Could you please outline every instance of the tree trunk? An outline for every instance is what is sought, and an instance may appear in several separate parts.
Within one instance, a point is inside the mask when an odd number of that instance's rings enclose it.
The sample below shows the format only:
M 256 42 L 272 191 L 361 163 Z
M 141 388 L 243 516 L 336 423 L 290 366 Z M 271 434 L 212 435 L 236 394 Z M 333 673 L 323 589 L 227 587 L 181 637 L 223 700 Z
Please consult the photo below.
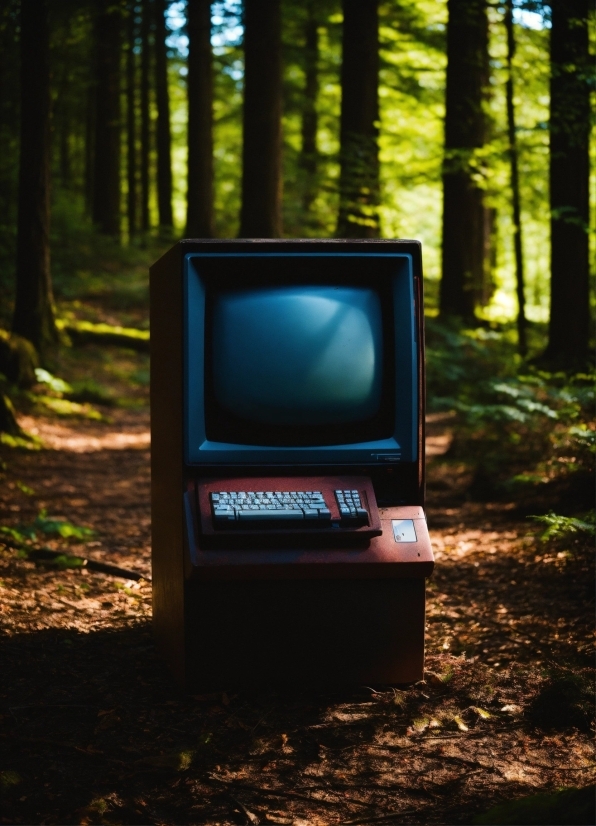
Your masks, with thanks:
M 141 67 L 140 90 L 141 127 L 140 156 L 140 187 L 141 191 L 140 212 L 140 219 L 141 229 L 145 234 L 150 228 L 149 204 L 150 128 L 150 90 L 149 86 L 150 68 L 150 48 L 149 44 L 151 23 L 151 0 L 142 0 L 141 7 Z
M 446 101 L 445 122 L 445 151 L 443 165 L 443 187 L 442 278 L 440 286 L 440 313 L 444 316 L 459 316 L 468 320 L 474 320 L 475 294 L 484 277 L 483 192 L 474 179 L 482 173 L 482 163 L 476 152 L 484 145 L 486 134 L 486 121 L 483 109 L 483 102 L 488 81 L 488 24 L 486 0 L 448 0 Z
M 242 198 L 240 229 L 240 237 L 280 237 L 282 232 L 281 209 L 281 122 L 282 100 L 281 19 L 280 0 L 244 0 L 244 52 L 245 56 L 243 134 Z
M 72 170 L 70 144 L 71 124 L 68 110 L 62 112 L 62 116 L 60 120 L 59 155 L 60 179 L 61 187 L 65 190 L 70 190 L 72 182 Z
M 495 281 L 495 272 L 497 268 L 497 254 L 498 232 L 497 211 L 495 207 L 489 206 L 484 206 L 483 211 L 483 253 L 484 273 L 482 283 L 477 293 L 477 299 L 480 306 L 485 307 L 489 304 L 494 294 L 496 286 Z
M 339 237 L 374 238 L 379 237 L 379 183 L 378 128 L 379 113 L 378 94 L 379 59 L 378 26 L 378 0 L 343 0 L 343 25 L 341 82 L 342 94 L 340 128 L 340 201 L 337 231 Z
M 95 152 L 93 198 L 93 220 L 102 233 L 116 237 L 120 236 L 120 59 L 122 15 L 120 6 L 108 0 L 98 0 L 98 14 L 96 24 L 96 50 L 97 54 L 96 71 Z
M 92 75 L 89 79 L 86 93 L 85 132 L 84 177 L 84 188 L 85 210 L 87 216 L 92 218 L 93 214 L 94 192 L 94 176 L 95 158 L 94 143 L 95 139 L 96 97 L 95 80 Z
M 308 228 L 310 222 L 310 214 L 317 191 L 317 177 L 318 159 L 317 138 L 318 126 L 317 101 L 319 88 L 318 69 L 319 54 L 318 23 L 316 12 L 315 0 L 308 0 L 306 11 L 307 15 L 304 28 L 305 42 L 304 58 L 305 64 L 305 80 L 301 130 L 302 143 L 299 164 L 304 174 L 302 205 L 304 216 L 304 222 Z
M 188 164 L 187 215 L 186 236 L 192 238 L 210 238 L 214 236 L 213 196 L 213 73 L 211 39 L 211 0 L 188 0 L 187 12 L 189 43 L 188 72 Z
M 527 353 L 524 282 L 524 271 L 519 180 L 518 163 L 518 155 L 515 120 L 514 99 L 513 70 L 512 65 L 515 52 L 515 43 L 513 23 L 513 0 L 506 0 L 505 23 L 507 35 L 507 70 L 506 95 L 508 130 L 513 220 L 515 262 L 516 278 L 516 288 L 518 304 L 517 326 L 518 338 L 518 349 L 521 356 L 525 357 Z
M 126 61 L 126 108 L 127 130 L 127 216 L 129 236 L 129 240 L 133 238 L 137 230 L 137 179 L 136 156 L 136 85 L 135 56 L 136 22 L 135 15 L 136 1 L 132 0 L 128 7 L 128 23 Z
M 170 109 L 168 83 L 167 53 L 165 40 L 167 35 L 165 21 L 166 4 L 165 0 L 155 0 L 155 66 L 156 88 L 157 118 L 157 184 L 159 225 L 166 235 L 171 235 L 173 228 L 172 199 L 171 140 L 170 121 Z
M 43 356 L 51 345 L 59 341 L 55 322 L 50 272 L 49 228 L 50 216 L 50 122 L 51 112 L 48 10 L 46 0 L 21 0 L 21 94 L 20 151 L 16 262 L 16 298 L 12 327 L 13 331 L 29 340 Z
M 551 303 L 548 347 L 545 355 L 553 364 L 570 369 L 582 365 L 588 354 L 590 326 L 589 303 L 589 257 L 588 244 L 589 196 L 590 83 L 593 69 L 589 54 L 587 18 L 590 6 L 588 0 L 552 0 L 550 108 L 550 195 L 551 217 Z

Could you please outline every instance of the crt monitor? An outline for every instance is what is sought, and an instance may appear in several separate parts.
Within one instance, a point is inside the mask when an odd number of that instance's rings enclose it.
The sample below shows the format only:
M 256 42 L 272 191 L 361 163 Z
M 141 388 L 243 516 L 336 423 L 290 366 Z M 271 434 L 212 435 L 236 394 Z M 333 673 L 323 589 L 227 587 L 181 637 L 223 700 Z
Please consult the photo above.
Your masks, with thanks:
M 373 252 L 211 252 L 207 250 L 186 254 L 184 278 L 185 441 L 186 461 L 190 466 L 313 465 L 355 465 L 418 461 L 418 326 L 415 310 L 412 254 L 377 250 Z
M 222 689 L 240 680 L 312 680 L 388 684 L 418 680 L 423 676 L 425 579 L 432 572 L 433 560 L 424 514 L 423 414 L 424 372 L 421 250 L 419 242 L 402 240 L 326 239 L 203 239 L 180 241 L 151 268 L 152 580 L 155 630 L 160 650 L 189 688 Z M 327 524 L 270 527 L 257 521 L 251 529 L 214 524 L 213 492 L 266 492 L 270 483 L 273 490 L 319 493 L 335 516 Z M 359 489 L 369 514 L 368 525 L 342 525 L 338 490 Z

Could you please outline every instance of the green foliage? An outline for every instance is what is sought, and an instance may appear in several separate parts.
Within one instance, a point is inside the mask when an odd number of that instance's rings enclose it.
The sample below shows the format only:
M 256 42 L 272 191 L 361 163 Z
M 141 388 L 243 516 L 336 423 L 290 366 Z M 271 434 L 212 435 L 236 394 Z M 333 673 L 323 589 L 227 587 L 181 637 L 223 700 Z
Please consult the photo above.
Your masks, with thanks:
M 506 482 L 519 484 L 545 482 L 591 471 L 594 464 L 596 434 L 592 419 L 594 400 L 594 376 L 584 373 L 572 375 L 546 373 L 521 362 L 514 349 L 514 337 L 509 330 L 459 330 L 431 319 L 427 325 L 428 335 L 427 357 L 428 367 L 429 406 L 430 410 L 455 410 L 457 414 L 457 431 L 449 456 L 471 462 L 493 485 Z
M 28 387 L 35 383 L 35 370 L 39 361 L 37 353 L 33 345 L 26 339 L 13 333 L 0 329 L 0 373 L 10 382 L 21 387 Z
M 42 368 L 37 368 L 35 371 L 35 375 L 38 382 L 43 384 L 47 384 L 50 389 L 59 394 L 72 392 L 72 388 L 68 383 L 61 379 L 52 375 L 50 372 Z
M 97 382 L 93 378 L 89 378 L 79 381 L 73 382 L 71 390 L 68 394 L 68 398 L 72 401 L 81 403 L 100 404 L 106 406 L 111 406 L 115 405 L 116 401 L 111 391 Z
M 36 539 L 36 535 L 35 532 L 31 526 L 22 526 L 18 528 L 13 528 L 6 526 L 0 526 L 0 537 L 3 543 L 11 547 L 20 548 L 25 545 L 30 541 Z
M 26 434 L 22 436 L 16 436 L 9 433 L 2 432 L 0 435 L 0 443 L 12 449 L 33 450 L 40 450 L 43 445 L 42 441 L 38 438 L 30 434 Z
M 13 786 L 17 785 L 22 782 L 22 778 L 17 772 L 9 770 L 5 770 L 0 772 L 0 790 L 5 791 Z
M 44 537 L 57 537 L 69 541 L 86 542 L 96 535 L 92 529 L 77 525 L 69 521 L 52 518 L 47 516 L 47 511 L 43 509 L 32 523 L 27 525 L 20 525 L 16 527 L 0 526 L 0 541 L 9 546 L 26 552 L 32 550 L 32 545 Z
M 38 383 L 44 385 L 51 391 L 51 395 L 47 395 L 33 392 L 27 394 L 28 399 L 36 406 L 44 408 L 61 417 L 77 417 L 100 421 L 104 419 L 102 415 L 92 407 L 91 403 L 110 405 L 114 404 L 114 399 L 111 393 L 100 385 L 92 378 L 77 381 L 71 384 L 43 369 L 37 368 L 35 372 Z M 108 328 L 119 331 L 123 328 Z M 90 325 L 93 326 L 105 326 L 109 325 Z
M 45 408 L 51 412 L 61 417 L 72 417 L 83 418 L 92 420 L 101 421 L 103 417 L 100 413 L 89 405 L 71 401 L 67 399 L 43 395 L 36 395 L 31 394 L 32 399 L 38 407 Z
M 546 515 L 529 517 L 546 525 L 548 527 L 541 536 L 541 540 L 544 541 L 563 539 L 579 533 L 585 533 L 591 536 L 596 536 L 596 511 L 592 511 L 584 520 L 560 515 L 551 512 Z
M 47 516 L 47 512 L 44 508 L 39 514 L 32 526 L 34 531 L 39 531 L 48 536 L 58 536 L 64 539 L 72 539 L 82 541 L 86 541 L 93 537 L 96 533 L 91 529 L 76 525 L 68 521 L 54 519 Z
M 106 345 L 112 345 L 145 351 L 149 350 L 149 331 L 104 323 L 94 323 L 86 321 L 58 319 L 58 327 L 67 332 L 75 344 L 96 343 Z
M 504 379 L 514 376 L 517 362 L 515 341 L 510 331 L 496 330 L 481 327 L 477 329 L 460 329 L 457 324 L 450 322 L 441 322 L 433 318 L 426 318 L 426 338 L 428 401 L 431 410 L 451 409 L 454 398 L 464 402 L 476 401 L 478 383 L 490 378 L 494 380 Z
M 50 563 L 51 565 L 59 570 L 74 569 L 79 569 L 86 566 L 86 560 L 79 557 L 62 554 L 55 557 Z
M 380 37 L 379 139 L 381 170 L 381 235 L 420 238 L 424 245 L 428 306 L 436 305 L 440 268 L 441 192 L 447 3 L 427 0 L 404 0 L 379 5 Z M 55 293 L 59 302 L 75 297 L 102 295 L 114 306 L 129 306 L 147 300 L 146 268 L 167 246 L 150 234 L 126 240 L 127 246 L 98 235 L 89 218 L 88 146 L 88 104 L 94 82 L 92 53 L 93 4 L 64 0 L 53 4 L 51 25 L 53 117 L 51 258 Z M 342 15 L 340 0 L 321 0 L 314 4 L 319 33 L 317 165 L 314 200 L 305 214 L 305 176 L 301 155 L 301 131 L 305 100 L 305 5 L 288 1 L 283 3 L 284 93 L 283 130 L 284 234 L 289 237 L 333 235 L 337 220 Z M 524 17 L 516 17 L 514 74 L 526 269 L 526 298 L 530 318 L 546 320 L 548 299 L 548 84 L 549 32 L 536 14 L 533 28 Z M 237 234 L 241 186 L 243 59 L 241 2 L 213 3 L 215 203 L 216 235 L 231 238 Z M 495 290 L 491 306 L 483 310 L 488 318 L 512 318 L 515 311 L 513 251 L 505 105 L 506 48 L 501 6 L 489 7 L 490 23 L 491 85 L 486 105 L 491 125 L 489 142 L 482 150 L 482 181 L 488 205 L 496 210 Z M 0 50 L 5 57 L 0 67 L 0 261 L 0 315 L 9 321 L 13 296 L 18 162 L 19 59 L 18 0 L 7 0 L 0 11 Z M 173 35 L 168 49 L 175 221 L 179 232 L 185 223 L 187 132 L 186 48 L 179 36 L 184 33 L 184 3 L 168 4 Z M 151 223 L 157 224 L 153 157 L 150 205 Z
M 18 437 L 24 435 L 18 423 L 12 403 L 8 396 L 0 392 L 0 433 L 14 437 Z
M 150 374 L 148 369 L 141 369 L 136 371 L 131 375 L 130 380 L 134 383 L 141 386 L 149 386 L 150 380 Z

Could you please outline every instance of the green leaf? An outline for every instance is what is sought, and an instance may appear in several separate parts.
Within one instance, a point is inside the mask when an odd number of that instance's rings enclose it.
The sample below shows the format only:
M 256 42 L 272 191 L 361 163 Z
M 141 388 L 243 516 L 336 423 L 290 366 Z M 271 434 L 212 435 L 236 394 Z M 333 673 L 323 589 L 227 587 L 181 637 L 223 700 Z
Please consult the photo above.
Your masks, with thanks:
M 543 515 L 532 515 L 528 517 L 544 524 L 548 526 L 545 532 L 540 536 L 543 541 L 551 539 L 562 538 L 566 536 L 580 532 L 585 532 L 592 536 L 596 536 L 596 521 L 594 513 L 589 514 L 585 521 L 572 517 L 567 517 L 550 512 L 549 514 Z
M 57 535 L 63 538 L 70 538 L 84 540 L 94 537 L 95 533 L 92 529 L 75 525 L 71 522 L 49 518 L 46 515 L 46 511 L 42 510 L 32 525 L 46 535 Z
M 35 374 L 36 378 L 39 383 L 47 384 L 54 392 L 61 393 L 68 393 L 72 391 L 72 387 L 68 383 L 61 379 L 52 375 L 50 372 L 42 368 L 35 368 Z

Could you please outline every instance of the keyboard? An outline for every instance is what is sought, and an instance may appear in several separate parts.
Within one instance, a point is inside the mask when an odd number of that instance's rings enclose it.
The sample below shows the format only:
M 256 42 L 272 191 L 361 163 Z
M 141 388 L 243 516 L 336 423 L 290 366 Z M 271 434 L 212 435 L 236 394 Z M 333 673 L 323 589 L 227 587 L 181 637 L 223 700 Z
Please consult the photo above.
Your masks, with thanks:
M 369 477 L 356 475 L 300 476 L 264 475 L 260 477 L 226 477 L 201 479 L 196 482 L 196 501 L 199 517 L 199 529 L 204 542 L 249 547 L 262 542 L 291 543 L 341 543 L 345 540 L 357 544 L 383 533 L 373 485 Z
M 313 527 L 321 527 L 331 524 L 332 515 L 322 491 L 236 491 L 213 492 L 209 494 L 214 523 L 217 527 L 230 527 L 243 524 L 247 526 L 253 524 L 279 526 L 290 523 L 294 526 Z M 368 522 L 368 512 L 362 505 L 358 490 L 338 489 L 333 492 L 342 524 L 354 526 Z

